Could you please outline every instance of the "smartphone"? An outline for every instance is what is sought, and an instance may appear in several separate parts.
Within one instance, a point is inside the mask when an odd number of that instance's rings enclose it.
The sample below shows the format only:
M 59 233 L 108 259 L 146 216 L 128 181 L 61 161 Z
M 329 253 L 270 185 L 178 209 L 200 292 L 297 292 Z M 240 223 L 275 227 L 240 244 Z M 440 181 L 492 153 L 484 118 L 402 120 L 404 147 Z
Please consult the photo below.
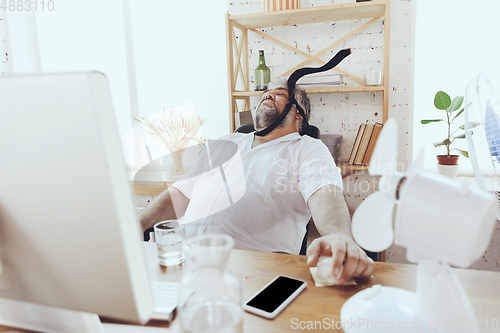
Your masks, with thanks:
M 305 281 L 300 280 L 285 276 L 278 276 L 265 286 L 246 302 L 244 303 L 243 308 L 245 311 L 270 319 L 275 318 L 300 292 L 306 288 L 307 284 Z

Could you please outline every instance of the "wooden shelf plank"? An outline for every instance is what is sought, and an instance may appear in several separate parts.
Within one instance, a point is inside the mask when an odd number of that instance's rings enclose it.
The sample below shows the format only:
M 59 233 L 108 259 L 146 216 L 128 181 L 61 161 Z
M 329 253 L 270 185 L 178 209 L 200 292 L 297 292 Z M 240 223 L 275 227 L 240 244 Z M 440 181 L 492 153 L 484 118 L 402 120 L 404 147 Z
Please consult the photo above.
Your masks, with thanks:
M 369 167 L 367 166 L 358 165 L 354 165 L 340 164 L 340 162 L 337 166 L 342 170 L 353 171 L 367 171 Z
M 368 87 L 349 87 L 323 88 L 305 89 L 306 94 L 307 93 L 325 93 L 338 92 L 342 93 L 353 92 L 365 92 L 380 91 L 384 91 L 384 87 L 382 86 L 370 86 Z
M 339 87 L 323 88 L 305 89 L 305 93 L 328 93 L 337 92 L 341 93 L 358 92 L 384 91 L 384 86 L 369 86 L 367 87 Z M 255 96 L 263 95 L 263 91 L 234 91 L 232 95 L 236 97 Z
M 263 91 L 234 91 L 233 94 L 234 97 L 239 97 L 254 96 L 258 96 L 263 94 Z
M 230 19 L 243 27 L 250 29 L 293 25 L 345 20 L 349 20 L 367 18 L 380 17 L 385 15 L 386 2 L 383 0 L 375 1 L 324 6 L 269 12 L 240 15 L 230 15 Z

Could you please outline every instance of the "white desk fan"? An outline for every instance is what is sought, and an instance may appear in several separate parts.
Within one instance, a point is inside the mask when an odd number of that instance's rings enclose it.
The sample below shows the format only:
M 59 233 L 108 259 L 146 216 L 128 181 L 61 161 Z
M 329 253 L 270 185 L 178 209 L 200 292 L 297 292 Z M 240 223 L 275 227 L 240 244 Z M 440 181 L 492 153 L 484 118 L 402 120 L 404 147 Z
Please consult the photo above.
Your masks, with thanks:
M 497 219 L 500 219 L 500 129 L 500 106 L 498 98 L 488 78 L 485 75 L 481 74 L 467 84 L 465 96 L 465 128 L 470 158 L 475 175 L 476 180 L 481 188 L 493 194 L 497 199 L 499 209 L 497 211 Z
M 346 301 L 341 310 L 341 321 L 348 323 L 360 318 L 373 322 L 371 326 L 344 327 L 345 332 L 381 332 L 381 324 L 391 322 L 393 327 L 385 327 L 385 331 L 398 332 L 478 332 L 476 327 L 455 327 L 444 323 L 454 318 L 470 318 L 470 324 L 475 320 L 474 311 L 464 290 L 449 265 L 468 267 L 485 252 L 495 224 L 496 200 L 484 190 L 473 189 L 441 175 L 422 172 L 423 150 L 405 174 L 396 172 L 397 150 L 397 125 L 395 120 L 389 119 L 382 130 L 370 163 L 369 174 L 382 176 L 379 182 L 379 191 L 371 195 L 362 202 L 355 212 L 352 223 L 352 230 L 355 241 L 366 250 L 377 252 L 385 250 L 393 243 L 406 247 L 408 260 L 418 264 L 416 293 L 396 288 L 377 286 L 363 290 Z M 397 329 L 400 322 L 422 322 L 418 327 Z

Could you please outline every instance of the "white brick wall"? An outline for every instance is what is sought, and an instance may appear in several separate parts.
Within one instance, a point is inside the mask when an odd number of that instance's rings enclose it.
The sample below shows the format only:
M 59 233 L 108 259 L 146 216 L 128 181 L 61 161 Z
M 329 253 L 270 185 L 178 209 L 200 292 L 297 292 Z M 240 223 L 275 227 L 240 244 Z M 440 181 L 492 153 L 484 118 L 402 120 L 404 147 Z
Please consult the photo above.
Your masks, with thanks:
M 9 70 L 7 60 L 8 62 L 7 45 L 7 40 L 6 38 L 7 36 L 4 23 L 3 14 L 4 16 L 4 11 L 0 9 L 0 75 L 3 75 L 8 74 Z

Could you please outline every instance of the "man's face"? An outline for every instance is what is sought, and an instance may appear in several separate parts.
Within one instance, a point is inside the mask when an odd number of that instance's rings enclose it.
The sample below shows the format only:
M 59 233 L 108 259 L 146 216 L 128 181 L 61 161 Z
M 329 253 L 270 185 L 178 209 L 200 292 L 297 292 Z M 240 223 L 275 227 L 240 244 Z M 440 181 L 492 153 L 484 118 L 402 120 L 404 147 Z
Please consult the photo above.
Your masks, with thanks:
M 273 88 L 275 89 L 268 90 L 264 93 L 261 101 L 257 107 L 256 112 L 256 129 L 260 130 L 267 127 L 275 121 L 279 116 L 284 109 L 288 101 L 288 97 L 289 97 L 287 89 L 283 88 Z

